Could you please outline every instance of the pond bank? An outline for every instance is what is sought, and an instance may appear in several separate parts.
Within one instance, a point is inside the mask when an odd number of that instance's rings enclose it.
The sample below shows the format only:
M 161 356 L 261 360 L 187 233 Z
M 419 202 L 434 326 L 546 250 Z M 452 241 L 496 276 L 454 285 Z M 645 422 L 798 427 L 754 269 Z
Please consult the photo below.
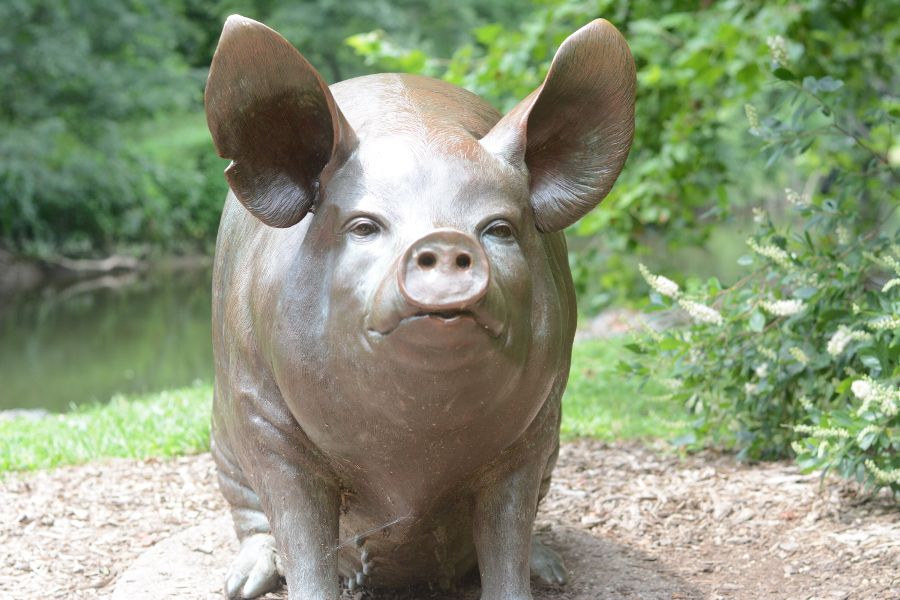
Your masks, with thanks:
M 73 259 L 64 257 L 41 259 L 20 257 L 0 249 L 0 298 L 30 291 L 40 287 L 53 285 L 59 287 L 106 277 L 124 276 L 133 273 L 147 271 L 171 271 L 209 268 L 211 264 L 211 256 L 203 255 L 177 255 L 163 256 L 150 259 L 126 255 L 113 255 L 100 259 Z
M 8 471 L 42 469 L 115 457 L 141 458 L 178 456 L 200 452 L 208 449 L 212 394 L 212 385 L 199 384 L 189 387 L 140 396 L 117 396 L 107 403 L 78 407 L 68 413 L 58 415 L 45 412 L 16 410 L 0 411 L 0 478 Z

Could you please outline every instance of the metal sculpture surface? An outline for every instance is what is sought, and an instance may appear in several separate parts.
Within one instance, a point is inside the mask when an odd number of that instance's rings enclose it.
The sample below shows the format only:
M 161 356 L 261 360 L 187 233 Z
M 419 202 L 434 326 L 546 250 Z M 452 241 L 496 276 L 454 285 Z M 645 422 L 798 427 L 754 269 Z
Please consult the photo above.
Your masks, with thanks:
M 327 86 L 315 69 L 279 34 L 254 21 L 234 15 L 227 20 L 212 64 L 206 91 L 207 120 L 218 154 L 233 161 L 225 172 L 230 188 L 218 236 L 213 287 L 213 335 L 216 375 L 212 441 L 221 490 L 230 504 L 241 547 L 225 582 L 229 598 L 252 598 L 278 586 L 283 574 L 292 600 L 336 600 L 341 577 L 351 587 L 393 588 L 424 584 L 448 586 L 478 568 L 484 600 L 531 599 L 529 574 L 560 584 L 566 576 L 559 555 L 531 538 L 538 501 L 546 494 L 559 447 L 560 401 L 567 379 L 576 320 L 574 294 L 562 230 L 596 206 L 609 191 L 624 164 L 633 136 L 635 69 L 627 44 L 613 25 L 597 19 L 563 42 L 543 84 L 505 116 L 471 93 L 442 81 L 419 76 L 392 74 L 366 76 Z

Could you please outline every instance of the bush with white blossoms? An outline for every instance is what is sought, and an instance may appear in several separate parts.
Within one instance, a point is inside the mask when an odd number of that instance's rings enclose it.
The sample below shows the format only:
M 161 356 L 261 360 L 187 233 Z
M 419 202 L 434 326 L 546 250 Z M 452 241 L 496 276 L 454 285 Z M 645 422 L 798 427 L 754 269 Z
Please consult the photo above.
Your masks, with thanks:
M 884 292 L 879 282 L 889 275 L 878 263 L 861 257 L 860 249 L 877 247 L 878 255 L 900 255 L 900 239 L 881 236 L 853 242 L 843 249 L 843 260 L 854 265 L 852 269 L 833 269 L 833 247 L 824 243 L 831 234 L 826 227 L 808 236 L 818 243 L 804 250 L 795 236 L 780 235 L 769 221 L 757 232 L 761 238 L 778 239 L 787 247 L 798 246 L 789 268 L 772 257 L 754 260 L 755 270 L 737 286 L 724 291 L 714 279 L 688 300 L 677 284 L 659 284 L 671 281 L 641 266 L 642 274 L 654 293 L 654 304 L 684 310 L 692 316 L 692 326 L 655 333 L 635 349 L 644 356 L 626 368 L 645 377 L 664 375 L 680 383 L 669 387 L 671 397 L 682 401 L 696 417 L 694 437 L 687 442 L 698 444 L 723 443 L 736 447 L 742 456 L 757 459 L 776 458 L 793 454 L 804 469 L 832 469 L 874 488 L 888 486 L 900 494 L 900 368 L 897 361 L 900 354 L 900 286 Z M 813 204 L 808 213 L 819 214 L 821 207 Z
M 771 315 L 778 317 L 789 317 L 797 314 L 804 309 L 804 304 L 801 300 L 792 299 L 790 300 L 762 301 L 758 304 L 763 310 Z
M 872 139 L 866 135 L 895 118 L 885 113 L 860 117 L 840 98 L 841 82 L 831 78 L 800 77 L 789 69 L 784 38 L 770 40 L 775 75 L 790 94 L 774 91 L 769 98 L 782 103 L 768 115 L 752 105 L 746 110 L 751 135 L 761 138 L 786 177 L 802 183 L 786 190 L 777 209 L 779 223 L 762 209 L 754 210 L 756 229 L 747 241 L 748 253 L 738 262 L 747 268 L 747 275 L 726 290 L 713 278 L 705 284 L 682 286 L 642 265 L 640 271 L 651 289 L 651 305 L 687 311 L 692 325 L 649 334 L 647 339 L 631 348 L 640 355 L 623 366 L 629 373 L 679 382 L 668 388 L 671 397 L 684 403 L 696 418 L 694 435 L 681 441 L 689 445 L 724 444 L 737 449 L 742 457 L 761 459 L 793 456 L 805 470 L 835 471 L 872 489 L 888 487 L 900 497 L 900 242 L 897 189 L 899 165 L 888 157 L 889 137 Z M 807 159 L 811 147 L 816 160 Z

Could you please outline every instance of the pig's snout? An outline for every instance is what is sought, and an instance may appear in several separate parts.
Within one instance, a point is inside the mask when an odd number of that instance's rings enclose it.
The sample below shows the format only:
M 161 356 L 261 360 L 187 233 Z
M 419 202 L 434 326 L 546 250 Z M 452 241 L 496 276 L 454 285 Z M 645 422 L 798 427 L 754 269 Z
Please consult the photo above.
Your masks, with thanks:
M 421 331 L 427 331 L 427 345 L 441 344 L 449 340 L 458 343 L 461 335 L 468 336 L 475 330 L 467 325 L 473 320 L 493 338 L 498 338 L 504 330 L 506 313 L 500 293 L 488 293 L 491 269 L 486 253 L 477 239 L 460 231 L 449 229 L 439 229 L 415 241 L 400 255 L 395 276 L 388 276 L 376 291 L 366 316 L 366 330 L 385 336 L 390 334 L 402 323 L 408 321 L 413 324 L 409 339 L 421 341 Z M 448 335 L 434 335 L 438 331 Z M 436 329 L 438 325 L 448 326 Z
M 459 231 L 446 229 L 436 231 L 414 242 L 405 252 L 400 262 L 399 287 L 404 298 L 412 305 L 425 311 L 433 312 L 463 310 L 472 306 L 484 296 L 489 285 L 490 269 L 486 255 L 478 241 Z

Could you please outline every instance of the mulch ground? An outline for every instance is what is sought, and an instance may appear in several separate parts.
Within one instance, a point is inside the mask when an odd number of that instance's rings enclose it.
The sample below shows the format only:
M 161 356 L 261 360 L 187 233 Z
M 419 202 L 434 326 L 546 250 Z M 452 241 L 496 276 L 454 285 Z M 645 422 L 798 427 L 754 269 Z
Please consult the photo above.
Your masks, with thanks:
M 572 575 L 567 588 L 536 590 L 536 600 L 593 600 L 597 598 L 900 599 L 900 510 L 886 495 L 862 496 L 848 482 L 803 475 L 787 463 L 744 465 L 729 456 L 709 453 L 682 458 L 650 447 L 582 441 L 564 445 L 551 491 L 535 524 L 546 541 L 564 555 Z M 110 598 L 123 572 L 153 545 L 199 523 L 219 521 L 227 509 L 215 486 L 212 463 L 208 454 L 171 460 L 111 461 L 30 474 L 12 475 L 0 482 L 0 599 Z M 195 549 L 215 556 L 227 565 L 230 551 L 213 547 Z M 477 598 L 477 588 L 458 591 L 454 598 Z M 179 598 L 209 598 L 209 588 L 200 593 Z M 347 598 L 370 598 L 357 593 Z M 432 596 L 421 593 L 409 600 Z

